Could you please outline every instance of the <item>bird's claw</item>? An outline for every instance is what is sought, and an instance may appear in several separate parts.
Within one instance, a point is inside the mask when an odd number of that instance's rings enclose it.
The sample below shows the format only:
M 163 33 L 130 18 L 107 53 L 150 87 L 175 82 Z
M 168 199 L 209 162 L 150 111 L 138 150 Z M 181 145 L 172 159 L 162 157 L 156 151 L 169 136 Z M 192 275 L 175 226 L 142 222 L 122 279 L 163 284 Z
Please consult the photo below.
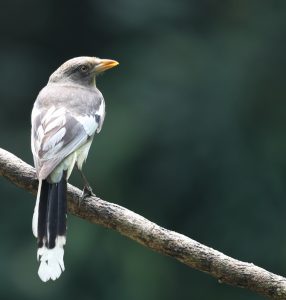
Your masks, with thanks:
M 91 187 L 89 186 L 84 186 L 81 197 L 80 196 L 78 205 L 80 206 L 83 200 L 84 202 L 85 198 L 92 196 L 96 196 L 93 192 Z

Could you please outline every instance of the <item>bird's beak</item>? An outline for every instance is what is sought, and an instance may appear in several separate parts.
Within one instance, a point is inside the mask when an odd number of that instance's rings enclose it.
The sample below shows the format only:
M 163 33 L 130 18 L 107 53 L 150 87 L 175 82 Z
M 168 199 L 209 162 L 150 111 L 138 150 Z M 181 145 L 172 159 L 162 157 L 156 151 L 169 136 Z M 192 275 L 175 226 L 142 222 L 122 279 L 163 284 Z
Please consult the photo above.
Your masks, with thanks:
M 98 74 L 99 73 L 106 70 L 114 67 L 118 65 L 120 63 L 114 60 L 106 59 L 100 59 L 100 62 L 96 65 L 95 70 Z

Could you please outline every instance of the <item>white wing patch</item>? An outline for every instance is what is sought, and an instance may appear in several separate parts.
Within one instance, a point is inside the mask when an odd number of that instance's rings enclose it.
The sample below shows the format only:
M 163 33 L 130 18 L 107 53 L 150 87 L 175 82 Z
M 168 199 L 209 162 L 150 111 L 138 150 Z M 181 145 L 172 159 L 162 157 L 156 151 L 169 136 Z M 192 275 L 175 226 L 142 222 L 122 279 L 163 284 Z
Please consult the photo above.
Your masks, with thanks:
M 105 105 L 104 101 L 102 101 L 97 111 L 92 115 L 88 115 L 74 116 L 79 123 L 84 127 L 84 129 L 88 136 L 92 136 L 95 132 L 100 132 L 104 120 L 105 114 Z
M 103 100 L 100 105 L 97 113 L 101 118 L 104 117 L 105 113 L 105 103 Z
M 99 121 L 98 126 L 96 132 L 98 133 L 100 132 L 104 121 L 105 115 L 105 103 L 103 99 L 102 101 L 97 112 L 96 111 L 96 115 L 100 116 L 99 117 Z
M 76 119 L 83 127 L 88 136 L 92 136 L 95 132 L 98 126 L 98 122 L 97 124 L 95 117 L 91 115 L 88 115 L 84 116 L 74 116 Z

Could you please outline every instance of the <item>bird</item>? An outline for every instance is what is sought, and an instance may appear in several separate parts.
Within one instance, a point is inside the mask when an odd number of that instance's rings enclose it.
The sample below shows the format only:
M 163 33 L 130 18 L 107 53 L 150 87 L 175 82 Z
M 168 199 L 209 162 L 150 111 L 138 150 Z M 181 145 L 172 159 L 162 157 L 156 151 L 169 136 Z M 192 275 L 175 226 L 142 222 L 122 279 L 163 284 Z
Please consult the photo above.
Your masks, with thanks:
M 94 194 L 82 170 L 82 166 L 86 159 L 94 136 L 101 131 L 105 116 L 105 102 L 102 94 L 96 86 L 97 75 L 108 69 L 112 68 L 118 65 L 117 61 L 109 59 L 101 59 L 97 57 L 81 56 L 68 60 L 52 73 L 47 84 L 39 93 L 32 109 L 31 120 L 32 125 L 31 134 L 31 146 L 37 177 L 39 182 L 32 222 L 32 231 L 37 240 L 37 259 L 39 263 L 38 275 L 43 282 L 58 279 L 65 269 L 64 262 L 64 247 L 66 243 L 67 191 L 67 183 L 74 166 L 78 169 L 82 176 L 84 183 L 82 198 Z

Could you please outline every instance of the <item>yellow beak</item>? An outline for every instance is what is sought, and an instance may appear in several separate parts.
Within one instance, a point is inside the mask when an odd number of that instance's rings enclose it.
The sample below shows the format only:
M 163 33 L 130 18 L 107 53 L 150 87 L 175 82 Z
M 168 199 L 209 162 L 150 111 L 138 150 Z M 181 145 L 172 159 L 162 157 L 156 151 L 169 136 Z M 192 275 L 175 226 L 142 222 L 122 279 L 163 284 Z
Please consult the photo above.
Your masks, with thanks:
M 100 59 L 100 61 L 95 68 L 96 72 L 98 73 L 114 67 L 118 65 L 120 63 L 114 60 L 106 59 Z

